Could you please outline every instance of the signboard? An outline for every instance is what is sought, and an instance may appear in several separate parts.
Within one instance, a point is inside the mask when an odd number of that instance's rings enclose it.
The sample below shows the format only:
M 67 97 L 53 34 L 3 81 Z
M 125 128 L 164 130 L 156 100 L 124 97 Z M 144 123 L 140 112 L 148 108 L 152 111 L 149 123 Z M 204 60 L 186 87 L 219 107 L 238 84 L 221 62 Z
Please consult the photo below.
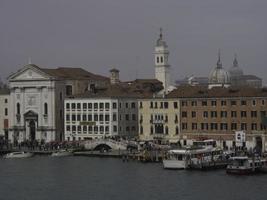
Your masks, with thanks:
M 87 126 L 85 125 L 91 126 L 95 126 L 96 124 L 96 122 L 94 121 L 82 121 L 81 120 L 80 125 L 84 125 Z
M 246 142 L 246 135 L 244 131 L 236 131 L 235 134 L 235 138 L 236 144 L 241 144 L 241 146 L 243 142 Z

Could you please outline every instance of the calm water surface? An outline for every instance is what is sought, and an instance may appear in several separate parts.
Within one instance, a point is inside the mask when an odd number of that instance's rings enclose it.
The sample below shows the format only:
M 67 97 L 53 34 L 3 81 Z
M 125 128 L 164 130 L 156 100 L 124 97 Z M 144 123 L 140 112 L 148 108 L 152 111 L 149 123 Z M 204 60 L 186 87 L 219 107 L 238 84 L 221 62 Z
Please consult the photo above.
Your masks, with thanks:
M 224 170 L 204 172 L 196 171 L 175 171 L 163 170 L 161 164 L 146 164 L 134 162 L 123 163 L 120 159 L 116 159 L 80 157 L 69 157 L 55 158 L 43 156 L 39 157 L 38 156 L 28 159 L 0 159 L 0 200 L 50 200 L 54 199 L 59 200 L 131 200 L 144 199 L 151 200 L 171 200 L 175 199 L 184 200 L 202 199 L 231 200 L 263 200 L 267 199 L 267 175 L 247 176 L 232 176 L 226 175 Z

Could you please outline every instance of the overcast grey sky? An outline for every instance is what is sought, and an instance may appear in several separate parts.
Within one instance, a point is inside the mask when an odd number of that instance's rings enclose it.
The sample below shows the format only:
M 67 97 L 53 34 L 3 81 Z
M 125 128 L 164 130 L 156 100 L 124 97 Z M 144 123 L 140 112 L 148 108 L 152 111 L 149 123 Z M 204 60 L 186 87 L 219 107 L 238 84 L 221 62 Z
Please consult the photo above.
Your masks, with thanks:
M 0 63 L 1 71 L 0 75 L 3 80 L 11 73 L 16 71 L 28 63 L 28 57 L 31 57 L 33 63 L 41 67 L 53 68 L 61 66 L 68 67 L 82 67 L 91 72 L 109 75 L 109 69 L 116 66 L 121 72 L 121 80 L 128 80 L 139 78 L 154 78 L 154 67 L 153 54 L 155 42 L 158 37 L 160 27 L 162 27 L 164 36 L 170 51 L 170 63 L 172 67 L 172 80 L 191 75 L 207 76 L 216 63 L 218 48 L 221 48 L 223 67 L 227 69 L 232 65 L 234 54 L 237 53 L 239 63 L 246 74 L 254 74 L 264 79 L 264 83 L 267 84 L 267 0 L 0 0 Z

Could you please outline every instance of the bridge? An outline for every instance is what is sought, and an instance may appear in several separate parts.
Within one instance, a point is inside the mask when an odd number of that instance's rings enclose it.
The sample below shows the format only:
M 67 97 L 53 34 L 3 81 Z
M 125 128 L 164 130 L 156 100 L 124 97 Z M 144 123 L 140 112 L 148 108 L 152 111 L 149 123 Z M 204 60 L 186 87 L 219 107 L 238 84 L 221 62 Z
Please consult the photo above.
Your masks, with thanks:
M 118 141 L 110 139 L 98 139 L 94 140 L 89 140 L 84 142 L 84 148 L 87 150 L 99 150 L 104 149 L 109 150 L 107 149 L 120 150 L 127 150 L 128 144 L 128 142 L 126 141 Z

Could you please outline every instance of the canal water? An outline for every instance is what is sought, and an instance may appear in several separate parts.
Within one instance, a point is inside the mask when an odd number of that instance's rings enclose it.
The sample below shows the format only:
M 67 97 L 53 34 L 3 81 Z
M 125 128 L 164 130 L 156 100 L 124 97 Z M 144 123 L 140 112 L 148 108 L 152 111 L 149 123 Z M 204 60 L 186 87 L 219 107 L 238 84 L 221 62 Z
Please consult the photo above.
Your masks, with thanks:
M 123 162 L 119 159 L 105 158 L 77 157 L 64 157 L 58 158 L 43 156 L 37 156 L 27 159 L 0 159 L 0 200 L 88 200 L 166 200 L 208 200 L 263 200 L 267 199 L 267 175 L 245 176 L 227 176 L 224 170 L 209 171 L 204 172 L 200 171 L 176 171 L 164 170 L 161 164 L 150 163 L 128 162 Z

